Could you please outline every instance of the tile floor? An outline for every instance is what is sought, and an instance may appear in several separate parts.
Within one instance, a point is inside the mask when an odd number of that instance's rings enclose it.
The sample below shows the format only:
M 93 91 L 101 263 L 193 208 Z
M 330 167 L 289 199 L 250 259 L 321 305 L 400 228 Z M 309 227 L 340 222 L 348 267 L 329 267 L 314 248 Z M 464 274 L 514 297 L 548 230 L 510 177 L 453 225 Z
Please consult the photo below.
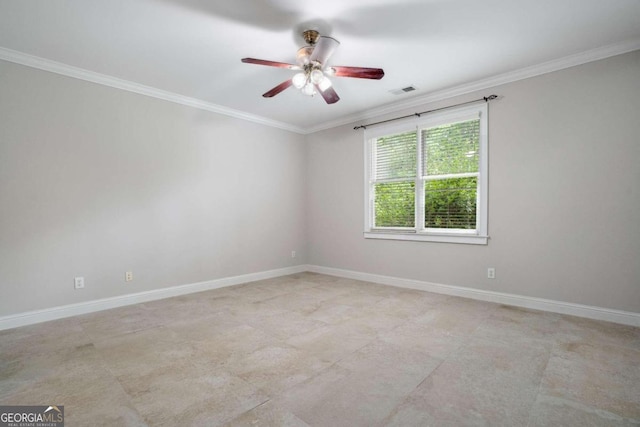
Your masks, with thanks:
M 0 404 L 64 404 L 67 426 L 189 426 L 467 426 L 623 426 L 640 425 L 640 328 L 637 328 L 310 273 L 303 273 L 4 331 L 0 332 Z

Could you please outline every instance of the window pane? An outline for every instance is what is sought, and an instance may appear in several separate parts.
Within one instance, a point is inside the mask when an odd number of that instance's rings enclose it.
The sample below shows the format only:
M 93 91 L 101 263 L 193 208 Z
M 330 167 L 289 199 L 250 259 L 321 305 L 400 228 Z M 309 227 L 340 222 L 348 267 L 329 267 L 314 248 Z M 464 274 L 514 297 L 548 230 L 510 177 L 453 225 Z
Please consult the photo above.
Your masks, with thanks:
M 456 173 L 477 172 L 479 165 L 479 135 L 480 119 L 444 125 L 428 129 L 422 130 L 423 152 L 423 170 L 425 176 L 442 175 Z
M 476 205 L 477 177 L 472 177 L 468 178 L 459 178 L 425 181 L 425 228 L 460 229 L 476 229 Z
M 392 183 L 379 183 L 375 184 L 375 227 L 415 227 L 415 182 L 394 182 Z
M 380 180 L 400 178 L 414 178 L 416 174 L 417 163 L 416 158 L 417 136 L 417 132 L 408 132 L 403 134 L 393 135 L 377 139 L 375 146 L 375 179 Z

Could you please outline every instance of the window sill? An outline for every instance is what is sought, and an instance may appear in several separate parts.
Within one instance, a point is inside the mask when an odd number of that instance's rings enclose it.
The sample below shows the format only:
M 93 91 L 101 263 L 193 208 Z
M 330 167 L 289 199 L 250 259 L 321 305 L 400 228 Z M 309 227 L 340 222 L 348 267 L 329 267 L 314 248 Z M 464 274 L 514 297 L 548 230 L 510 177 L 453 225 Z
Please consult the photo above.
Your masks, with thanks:
M 466 244 L 483 245 L 487 245 L 489 237 L 486 236 L 451 234 L 433 234 L 411 233 L 370 232 L 364 232 L 364 237 L 368 239 L 402 240 L 413 241 L 437 242 L 446 243 Z

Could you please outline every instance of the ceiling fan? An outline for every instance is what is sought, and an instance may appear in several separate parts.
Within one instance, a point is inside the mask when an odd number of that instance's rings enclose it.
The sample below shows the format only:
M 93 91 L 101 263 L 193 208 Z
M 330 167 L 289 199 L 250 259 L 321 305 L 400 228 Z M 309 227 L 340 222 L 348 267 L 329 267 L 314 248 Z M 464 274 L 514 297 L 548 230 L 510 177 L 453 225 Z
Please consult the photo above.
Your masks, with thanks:
M 384 70 L 377 68 L 334 66 L 328 66 L 327 62 L 340 43 L 332 37 L 322 36 L 315 30 L 307 30 L 302 33 L 307 45 L 298 50 L 296 56 L 296 64 L 292 64 L 252 58 L 243 58 L 241 62 L 276 67 L 300 71 L 291 78 L 273 88 L 261 96 L 268 98 L 273 97 L 291 86 L 301 90 L 303 94 L 310 96 L 319 93 L 328 104 L 336 103 L 340 99 L 333 87 L 329 77 L 348 77 L 380 80 L 384 75 Z

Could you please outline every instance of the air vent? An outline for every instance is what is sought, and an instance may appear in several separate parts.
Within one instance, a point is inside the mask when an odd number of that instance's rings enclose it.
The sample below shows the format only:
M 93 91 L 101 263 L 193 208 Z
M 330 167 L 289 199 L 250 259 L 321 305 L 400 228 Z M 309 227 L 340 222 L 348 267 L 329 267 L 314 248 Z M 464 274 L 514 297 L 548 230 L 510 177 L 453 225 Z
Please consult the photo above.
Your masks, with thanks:
M 417 90 L 417 89 L 415 86 L 411 85 L 406 87 L 398 89 L 390 90 L 390 94 L 391 93 L 395 95 L 399 95 Z

